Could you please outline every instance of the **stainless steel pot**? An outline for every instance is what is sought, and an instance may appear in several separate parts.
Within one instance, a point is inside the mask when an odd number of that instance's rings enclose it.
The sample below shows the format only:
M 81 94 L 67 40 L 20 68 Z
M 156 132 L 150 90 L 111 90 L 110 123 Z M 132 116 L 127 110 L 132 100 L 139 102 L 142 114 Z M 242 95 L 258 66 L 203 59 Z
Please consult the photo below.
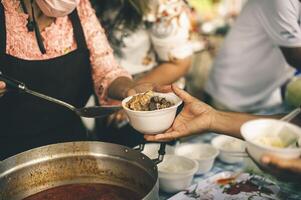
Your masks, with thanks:
M 138 151 L 122 146 L 114 144 L 98 142 L 75 142 L 71 143 L 64 143 L 51 145 L 38 148 L 17 155 L 0 162 L 0 200 L 19 200 L 42 191 L 55 187 L 68 184 L 81 183 L 100 183 L 116 185 L 130 189 L 140 194 L 147 200 L 159 199 L 158 191 L 159 191 L 157 166 L 153 161 Z

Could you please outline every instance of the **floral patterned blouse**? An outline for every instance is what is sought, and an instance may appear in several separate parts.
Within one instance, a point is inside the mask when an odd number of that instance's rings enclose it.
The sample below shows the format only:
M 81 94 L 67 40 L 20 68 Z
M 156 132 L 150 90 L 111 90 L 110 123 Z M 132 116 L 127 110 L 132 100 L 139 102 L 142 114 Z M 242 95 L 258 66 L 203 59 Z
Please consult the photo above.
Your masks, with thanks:
M 72 24 L 68 16 L 57 18 L 50 26 L 45 28 L 41 33 L 47 53 L 46 54 L 42 54 L 39 49 L 34 32 L 29 32 L 26 26 L 28 15 L 19 11 L 20 9 L 20 0 L 1 0 L 5 10 L 7 37 L 6 53 L 19 58 L 29 60 L 44 60 L 53 58 L 64 55 L 76 49 L 77 45 L 74 37 Z M 90 0 L 81 0 L 77 8 L 85 36 L 87 45 L 90 52 L 90 59 L 92 70 L 92 77 L 94 82 L 95 92 L 98 96 L 101 104 L 107 103 L 107 90 L 110 84 L 117 78 L 123 76 L 131 77 L 123 68 L 120 68 L 114 58 L 112 50 L 107 40 L 105 33 L 101 26 L 89 1 Z

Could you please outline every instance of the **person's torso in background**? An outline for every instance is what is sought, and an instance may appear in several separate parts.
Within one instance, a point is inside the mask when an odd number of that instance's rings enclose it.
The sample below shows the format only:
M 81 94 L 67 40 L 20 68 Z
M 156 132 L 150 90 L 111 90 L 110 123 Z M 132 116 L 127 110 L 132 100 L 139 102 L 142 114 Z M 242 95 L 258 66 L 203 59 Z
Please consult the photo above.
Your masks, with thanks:
M 158 64 L 156 56 L 152 46 L 150 37 L 149 30 L 143 26 L 134 32 L 129 32 L 115 31 L 114 33 L 117 38 L 121 41 L 121 45 L 119 46 L 120 50 L 120 54 L 115 54 L 116 59 L 122 67 L 126 69 L 130 74 L 135 75 L 145 72 L 150 70 Z
M 261 21 L 262 16 L 266 10 L 260 8 L 261 3 L 268 3 L 260 0 L 253 0 L 248 2 L 232 28 L 223 45 L 214 63 L 206 88 L 207 92 L 215 99 L 230 109 L 238 111 L 250 111 L 267 107 L 274 106 L 281 103 L 280 91 L 274 91 L 285 83 L 289 78 L 293 76 L 294 70 L 288 66 L 282 53 L 278 45 L 274 44 L 266 33 Z M 300 17 L 300 4 L 298 3 L 295 9 L 298 10 Z
M 193 43 L 189 38 L 190 24 L 189 18 L 183 7 L 183 1 L 180 0 L 169 3 L 158 3 L 153 7 L 155 7 L 154 11 L 145 16 L 142 24 L 134 31 L 121 28 L 113 30 L 114 37 L 118 40 L 119 46 L 112 47 L 115 49 L 115 56 L 120 65 L 134 76 L 138 76 L 149 71 L 160 64 L 162 62 L 168 62 L 174 59 L 181 59 L 193 54 L 195 45 Z M 175 9 L 179 11 L 177 13 L 173 13 Z M 113 14 L 116 12 L 111 12 L 109 13 Z
M 248 1 L 246 0 L 222 0 L 219 4 L 218 9 L 218 13 L 222 16 L 226 17 L 231 16 L 237 16 L 241 11 L 244 6 L 244 4 Z

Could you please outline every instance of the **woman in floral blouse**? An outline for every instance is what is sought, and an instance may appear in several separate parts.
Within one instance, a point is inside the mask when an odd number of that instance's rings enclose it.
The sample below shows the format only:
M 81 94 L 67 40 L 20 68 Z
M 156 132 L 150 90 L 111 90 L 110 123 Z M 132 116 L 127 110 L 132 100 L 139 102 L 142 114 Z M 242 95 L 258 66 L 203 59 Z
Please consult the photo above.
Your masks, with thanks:
M 120 67 L 114 59 L 112 51 L 107 41 L 106 36 L 88 0 L 1 0 L 0 7 L 0 71 L 4 74 L 24 82 L 29 88 L 60 99 L 82 108 L 93 91 L 98 96 L 100 104 L 108 103 L 109 97 L 119 99 L 124 98 L 130 93 L 137 91 L 140 87 L 135 87 L 127 71 Z M 67 141 L 84 140 L 86 133 L 79 117 L 64 108 L 22 93 L 10 92 L 3 93 L 6 87 L 5 83 L 0 81 L 0 93 L 4 96 L 0 97 L 0 148 L 0 160 L 28 149 L 48 144 Z

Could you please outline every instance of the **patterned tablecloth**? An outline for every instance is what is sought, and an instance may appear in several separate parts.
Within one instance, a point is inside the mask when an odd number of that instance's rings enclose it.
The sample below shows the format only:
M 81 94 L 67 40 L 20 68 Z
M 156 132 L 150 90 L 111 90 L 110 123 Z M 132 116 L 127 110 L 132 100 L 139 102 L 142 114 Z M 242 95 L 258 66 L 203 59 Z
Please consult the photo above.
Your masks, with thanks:
M 215 162 L 213 167 L 210 172 L 207 173 L 203 175 L 196 176 L 194 177 L 192 185 L 221 172 L 228 171 L 238 172 L 240 171 L 245 172 L 249 172 L 251 167 L 253 170 L 255 166 L 250 159 L 246 158 L 245 157 L 245 161 L 241 164 L 232 165 L 228 164 L 222 162 L 217 159 Z M 296 185 L 297 184 L 292 184 L 276 181 L 277 185 L 279 186 L 281 190 L 279 199 L 292 200 L 301 200 L 301 181 L 300 179 L 300 184 Z M 208 134 L 207 134 L 186 140 L 185 142 L 194 143 L 210 143 L 211 139 L 216 136 L 216 134 L 210 133 Z M 161 191 L 160 192 L 160 200 L 164 200 L 169 198 L 175 195 L 176 194 L 168 194 Z

